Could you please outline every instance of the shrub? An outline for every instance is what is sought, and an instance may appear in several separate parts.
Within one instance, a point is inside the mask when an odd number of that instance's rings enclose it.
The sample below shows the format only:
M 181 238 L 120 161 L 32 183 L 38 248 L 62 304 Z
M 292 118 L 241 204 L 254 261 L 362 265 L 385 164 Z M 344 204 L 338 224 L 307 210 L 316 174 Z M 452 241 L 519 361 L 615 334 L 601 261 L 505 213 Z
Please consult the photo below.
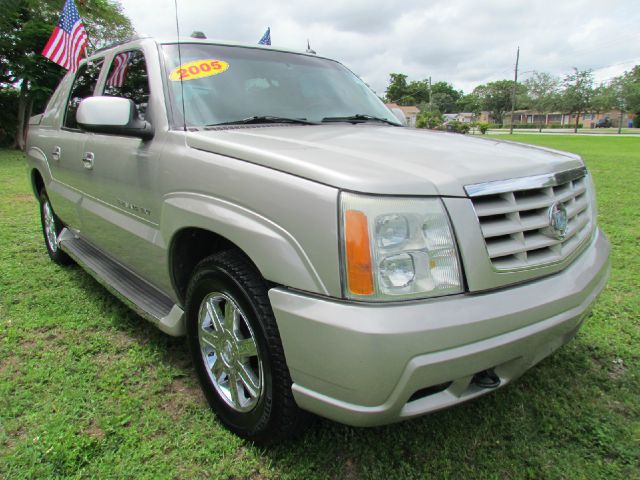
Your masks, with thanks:
M 0 146 L 8 146 L 14 143 L 16 131 L 17 118 L 16 113 L 18 109 L 18 93 L 16 89 L 12 88 L 0 88 L 0 112 L 3 112 L 0 116 Z
M 476 124 L 481 134 L 485 135 L 490 126 L 488 123 L 480 122 Z
M 439 111 L 422 111 L 418 116 L 416 120 L 416 128 L 423 128 L 434 129 L 443 123 L 444 119 L 442 115 Z
M 468 123 L 464 123 L 456 121 L 452 121 L 447 124 L 447 131 L 464 134 L 466 134 L 470 131 L 471 125 Z

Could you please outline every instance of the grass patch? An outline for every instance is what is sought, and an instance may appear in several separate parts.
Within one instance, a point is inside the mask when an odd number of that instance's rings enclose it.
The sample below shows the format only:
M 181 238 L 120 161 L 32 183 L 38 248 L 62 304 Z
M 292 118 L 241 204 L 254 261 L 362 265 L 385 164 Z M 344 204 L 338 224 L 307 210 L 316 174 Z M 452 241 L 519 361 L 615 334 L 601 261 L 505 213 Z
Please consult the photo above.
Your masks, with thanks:
M 321 420 L 299 442 L 264 451 L 236 438 L 222 427 L 208 409 L 193 374 L 184 341 L 164 336 L 121 304 L 78 267 L 60 268 L 47 260 L 35 200 L 30 193 L 21 153 L 0 151 L 0 478 L 251 478 L 256 479 L 463 478 L 512 479 L 531 478 L 640 478 L 640 308 L 639 291 L 640 223 L 637 211 L 640 204 L 640 138 L 513 135 L 509 139 L 559 148 L 582 154 L 594 174 L 599 197 L 600 222 L 613 244 L 613 269 L 609 286 L 597 302 L 592 315 L 576 339 L 505 389 L 455 408 L 396 425 L 363 430 Z

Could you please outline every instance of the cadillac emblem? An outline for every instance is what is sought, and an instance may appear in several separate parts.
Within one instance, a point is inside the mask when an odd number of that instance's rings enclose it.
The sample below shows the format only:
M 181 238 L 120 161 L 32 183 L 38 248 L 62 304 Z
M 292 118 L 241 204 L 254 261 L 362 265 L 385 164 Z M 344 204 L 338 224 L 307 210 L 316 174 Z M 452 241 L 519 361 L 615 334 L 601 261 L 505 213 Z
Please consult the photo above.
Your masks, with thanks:
M 547 230 L 551 235 L 554 238 L 561 240 L 565 237 L 567 231 L 568 221 L 568 217 L 566 207 L 561 203 L 556 202 L 550 207 L 548 212 L 549 222 L 549 227 Z

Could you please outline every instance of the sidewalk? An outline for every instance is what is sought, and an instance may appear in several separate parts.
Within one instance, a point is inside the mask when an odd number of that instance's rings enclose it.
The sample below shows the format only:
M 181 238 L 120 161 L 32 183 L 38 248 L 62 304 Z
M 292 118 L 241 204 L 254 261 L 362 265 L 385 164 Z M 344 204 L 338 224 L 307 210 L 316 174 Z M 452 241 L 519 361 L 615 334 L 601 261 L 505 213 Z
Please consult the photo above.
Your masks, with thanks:
M 640 129 L 635 129 L 623 128 L 621 134 L 617 134 L 617 129 L 598 130 L 592 129 L 578 129 L 578 133 L 574 133 L 573 129 L 543 129 L 541 133 L 536 129 L 514 129 L 513 134 L 544 135 L 570 135 L 612 137 L 640 137 Z M 509 129 L 489 129 L 487 134 L 492 135 L 509 135 Z

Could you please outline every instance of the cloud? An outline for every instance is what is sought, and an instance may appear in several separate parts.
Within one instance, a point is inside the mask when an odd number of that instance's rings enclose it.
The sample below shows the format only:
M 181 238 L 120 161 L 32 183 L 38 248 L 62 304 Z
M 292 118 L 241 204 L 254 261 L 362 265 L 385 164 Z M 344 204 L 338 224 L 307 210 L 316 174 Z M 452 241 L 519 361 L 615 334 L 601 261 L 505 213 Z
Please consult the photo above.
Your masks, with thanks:
M 599 0 L 540 0 L 533 2 L 509 2 L 502 0 L 406 0 L 402 1 L 376 0 L 300 0 L 296 2 L 246 0 L 242 2 L 226 0 L 181 0 L 179 4 L 180 31 L 187 36 L 194 30 L 204 31 L 209 37 L 256 44 L 267 26 L 271 26 L 273 46 L 305 50 L 307 37 L 318 54 L 341 60 L 382 95 L 386 89 L 389 73 L 401 72 L 416 80 L 431 76 L 434 81 L 448 81 L 467 92 L 480 83 L 513 76 L 516 47 L 521 49 L 521 78 L 526 78 L 533 70 L 544 71 L 560 76 L 570 72 L 572 67 L 593 68 L 600 82 L 640 63 L 640 44 L 637 37 L 637 26 L 640 22 L 640 11 L 633 0 L 606 2 Z M 138 32 L 162 38 L 176 38 L 174 0 L 120 0 Z

